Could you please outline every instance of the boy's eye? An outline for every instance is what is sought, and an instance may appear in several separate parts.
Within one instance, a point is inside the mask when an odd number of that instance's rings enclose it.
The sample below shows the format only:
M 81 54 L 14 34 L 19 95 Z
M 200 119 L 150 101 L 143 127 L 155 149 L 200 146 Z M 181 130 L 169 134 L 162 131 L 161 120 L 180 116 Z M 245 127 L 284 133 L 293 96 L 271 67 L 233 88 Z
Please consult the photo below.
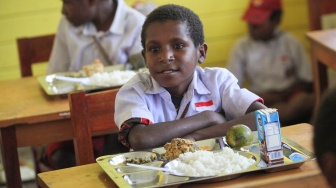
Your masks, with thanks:
M 150 52 L 154 53 L 159 51 L 159 48 L 157 47 L 150 47 L 149 50 Z
M 176 49 L 181 49 L 185 46 L 182 44 L 175 44 L 174 47 Z

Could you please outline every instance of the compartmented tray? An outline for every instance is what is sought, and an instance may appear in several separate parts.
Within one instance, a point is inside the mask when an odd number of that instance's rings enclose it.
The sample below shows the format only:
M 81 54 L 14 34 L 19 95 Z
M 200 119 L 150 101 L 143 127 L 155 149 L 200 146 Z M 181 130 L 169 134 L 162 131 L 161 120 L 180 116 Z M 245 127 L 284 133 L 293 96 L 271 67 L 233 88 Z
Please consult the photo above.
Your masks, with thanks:
M 48 95 L 63 95 L 73 91 L 80 90 L 96 90 L 103 89 L 102 87 L 94 86 L 89 86 L 76 83 L 59 80 L 54 79 L 55 75 L 61 76 L 72 77 L 77 78 L 86 77 L 85 73 L 83 71 L 79 71 L 77 72 L 64 72 L 47 75 L 37 77 L 38 80 L 41 86 Z M 104 72 L 110 72 L 116 70 L 125 70 L 125 66 L 123 65 L 114 65 L 112 66 L 108 66 L 104 67 Z M 121 87 L 119 86 L 114 86 L 110 87 L 106 87 L 108 88 L 112 88 Z
M 220 174 L 215 176 L 197 177 L 180 176 L 157 170 L 149 170 L 125 165 L 126 158 L 134 158 L 138 157 L 143 158 L 148 158 L 152 156 L 155 156 L 153 160 L 149 161 L 143 165 L 158 167 L 169 167 L 169 162 L 163 158 L 165 151 L 163 148 L 156 148 L 151 151 L 140 151 L 111 155 L 102 156 L 96 159 L 97 162 L 114 182 L 120 187 L 160 187 L 183 184 L 193 182 L 213 182 L 224 181 L 239 177 L 244 174 L 262 170 L 269 172 L 273 172 L 297 168 L 306 162 L 311 160 L 315 160 L 314 154 L 295 142 L 283 136 L 282 138 L 284 155 L 284 164 L 275 165 L 269 166 L 260 158 L 259 147 L 258 143 L 255 141 L 251 145 L 243 147 L 235 151 L 246 157 L 254 159 L 257 162 L 245 170 L 227 174 Z M 209 139 L 195 142 L 199 146 L 204 146 L 215 152 L 221 150 L 225 145 L 225 137 L 220 137 L 218 138 Z

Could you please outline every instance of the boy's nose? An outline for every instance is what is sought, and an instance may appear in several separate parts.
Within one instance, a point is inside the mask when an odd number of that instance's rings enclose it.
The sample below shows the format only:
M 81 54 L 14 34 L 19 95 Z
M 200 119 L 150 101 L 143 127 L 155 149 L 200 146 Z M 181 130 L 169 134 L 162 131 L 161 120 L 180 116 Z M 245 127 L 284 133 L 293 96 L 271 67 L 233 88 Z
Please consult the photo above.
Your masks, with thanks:
M 166 50 L 162 52 L 159 58 L 159 61 L 162 62 L 169 63 L 175 60 L 173 53 L 168 50 Z

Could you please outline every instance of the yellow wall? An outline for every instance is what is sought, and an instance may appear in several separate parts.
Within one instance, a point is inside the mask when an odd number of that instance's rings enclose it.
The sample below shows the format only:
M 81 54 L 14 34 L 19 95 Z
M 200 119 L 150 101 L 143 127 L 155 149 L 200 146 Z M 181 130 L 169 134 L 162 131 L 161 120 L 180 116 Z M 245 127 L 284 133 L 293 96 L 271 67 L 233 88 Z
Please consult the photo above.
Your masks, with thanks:
M 62 1 L 56 0 L 15 0 L 11 1 L 7 1 L 3 1 L 0 10 L 0 80 L 20 78 L 19 62 L 16 43 L 16 38 L 34 36 L 55 33 L 61 14 L 61 9 Z M 246 24 L 241 20 L 241 16 L 248 3 L 248 0 L 172 0 L 152 0 L 159 5 L 170 3 L 174 3 L 186 6 L 195 11 L 200 17 L 203 22 L 206 38 L 209 48 L 207 60 L 202 66 L 225 66 L 228 55 L 232 46 L 236 39 L 246 33 Z M 283 0 L 284 8 L 284 18 L 281 27 L 295 34 L 308 48 L 308 44 L 305 38 L 305 34 L 308 30 L 308 12 L 306 0 Z M 46 64 L 33 67 L 34 75 L 45 74 Z M 137 0 L 125 0 L 127 4 L 131 4 Z

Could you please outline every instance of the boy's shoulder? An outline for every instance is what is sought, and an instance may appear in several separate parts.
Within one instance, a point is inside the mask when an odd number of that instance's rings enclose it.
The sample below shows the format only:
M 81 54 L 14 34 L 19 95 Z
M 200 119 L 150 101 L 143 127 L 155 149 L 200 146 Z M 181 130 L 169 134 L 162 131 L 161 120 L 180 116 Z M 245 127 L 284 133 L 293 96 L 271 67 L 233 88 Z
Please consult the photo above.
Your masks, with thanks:
M 76 27 L 71 24 L 65 16 L 62 16 L 59 22 L 59 28 L 60 26 L 63 30 L 67 29 L 67 30 L 71 29 L 75 29 Z
M 228 69 L 220 67 L 207 67 L 203 68 L 199 66 L 198 66 L 196 70 L 198 77 L 202 79 L 207 79 L 209 78 L 229 76 L 230 75 L 230 71 Z
M 194 81 L 193 81 L 196 88 L 201 87 L 203 87 L 202 86 L 206 88 L 210 91 L 218 92 L 220 90 L 224 88 L 229 88 L 233 86 L 237 83 L 237 79 L 236 78 L 228 69 L 220 67 L 207 67 L 205 68 L 197 67 L 196 72 L 194 77 Z
M 198 66 L 196 70 L 198 72 L 202 72 L 204 74 L 219 73 L 227 71 L 227 69 L 223 67 L 203 67 L 205 68 Z
M 127 88 L 129 87 L 132 88 L 141 88 L 146 89 L 151 88 L 153 83 L 152 82 L 151 77 L 149 73 L 150 72 L 139 72 L 135 75 L 122 86 Z

